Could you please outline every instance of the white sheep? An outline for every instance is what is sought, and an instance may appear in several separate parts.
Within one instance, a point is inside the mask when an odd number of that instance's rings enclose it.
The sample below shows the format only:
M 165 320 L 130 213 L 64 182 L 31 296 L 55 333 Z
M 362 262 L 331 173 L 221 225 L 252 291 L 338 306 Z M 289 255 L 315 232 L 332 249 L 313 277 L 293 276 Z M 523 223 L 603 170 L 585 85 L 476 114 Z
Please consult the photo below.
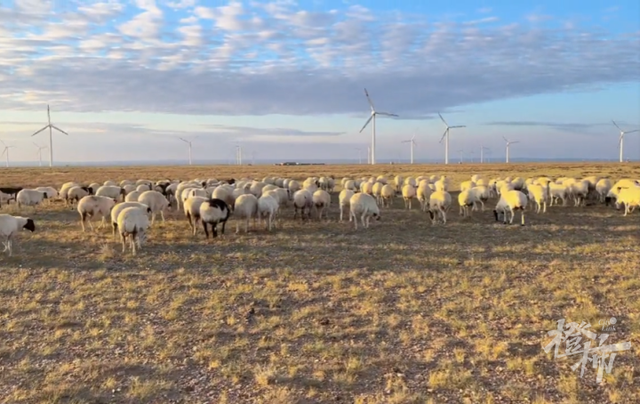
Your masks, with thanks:
M 126 195 L 125 198 L 125 202 L 137 202 L 139 198 L 142 193 L 140 191 L 134 190 Z
M 78 201 L 85 196 L 89 195 L 92 193 L 92 189 L 88 187 L 72 186 L 66 193 L 66 198 L 67 202 L 70 201 L 73 203 L 73 201 Z
M 401 192 L 402 187 L 404 184 L 404 179 L 401 175 L 397 175 L 394 179 L 394 187 L 396 192 L 399 193 Z
M 350 201 L 351 197 L 356 193 L 352 190 L 344 188 L 340 193 L 339 196 L 339 202 L 340 216 L 339 220 L 342 222 L 343 220 L 343 216 L 344 208 L 350 206 Z M 349 216 L 349 221 L 353 220 L 352 219 L 350 213 Z
M 258 200 L 258 217 L 261 219 L 265 218 L 266 224 L 267 231 L 271 231 L 273 223 L 277 214 L 279 207 L 278 201 L 274 196 L 264 193 Z M 327 192 L 320 190 L 316 192 Z
M 116 235 L 116 231 L 118 227 L 117 220 L 119 213 L 126 208 L 132 207 L 136 207 L 140 208 L 149 214 L 151 213 L 151 209 L 146 205 L 139 202 L 122 202 L 115 205 L 111 210 L 111 216 L 112 234 L 115 239 Z
M 477 203 L 478 201 L 481 205 L 483 213 L 485 209 L 485 204 L 493 195 L 493 191 L 490 187 L 482 185 L 477 185 L 469 190 L 474 194 L 474 204 L 472 210 L 477 210 Z
M 58 191 L 55 188 L 51 187 L 38 187 L 34 189 L 42 192 L 46 192 L 47 198 L 48 203 L 51 203 L 53 199 L 57 198 L 59 195 Z
M 243 194 L 238 197 L 235 202 L 234 216 L 237 218 L 236 223 L 236 235 L 240 230 L 239 224 L 241 220 L 245 220 L 245 233 L 249 232 L 248 231 L 249 220 L 252 218 L 256 219 L 258 212 L 258 199 L 254 195 L 250 194 Z
M 152 226 L 155 221 L 156 214 L 160 213 L 163 223 L 165 220 L 164 211 L 169 207 L 169 203 L 165 197 L 160 192 L 156 191 L 144 191 L 138 198 L 138 202 L 142 203 L 146 205 L 151 209 L 152 214 L 151 221 Z
M 517 190 L 510 190 L 502 193 L 500 198 L 494 210 L 494 214 L 496 221 L 499 221 L 500 213 L 502 214 L 505 225 L 508 219 L 507 211 L 511 214 L 511 217 L 509 223 L 512 223 L 515 215 L 514 210 L 520 210 L 521 216 L 521 225 L 524 226 L 525 224 L 524 212 L 527 206 L 527 198 L 525 194 Z
M 585 201 L 589 193 L 590 185 L 589 181 L 585 180 L 580 180 L 582 181 L 577 181 L 573 182 L 570 186 L 571 195 L 573 196 L 574 200 L 574 204 L 576 207 L 581 206 L 582 202 Z
M 426 213 L 429 202 L 430 196 L 432 192 L 428 182 L 421 181 L 416 192 L 416 195 L 420 203 L 422 211 Z
M 355 191 L 359 188 L 357 188 L 355 180 L 347 180 L 344 184 L 343 188 L 349 190 L 356 192 Z
M 28 230 L 34 233 L 35 229 L 35 223 L 31 218 L 19 216 L 14 216 L 7 214 L 0 214 L 0 237 L 3 237 L 4 252 L 8 251 L 8 255 L 12 257 L 13 249 L 13 240 L 16 234 L 22 229 Z
M 404 201 L 405 205 L 405 209 L 409 209 L 409 211 L 412 207 L 412 201 L 416 196 L 416 189 L 414 185 L 412 184 L 405 184 L 402 189 L 402 194 Z M 415 180 L 413 182 L 415 185 Z M 411 178 L 410 176 L 408 179 Z
M 392 205 L 393 199 L 396 195 L 396 189 L 395 185 L 389 184 L 385 184 L 382 188 L 380 192 L 380 197 L 381 203 L 383 207 L 389 207 L 389 209 Z
M 446 214 L 451 204 L 451 195 L 447 191 L 441 190 L 436 190 L 430 195 L 429 202 L 429 214 L 433 224 L 437 223 L 437 217 L 439 216 L 442 218 L 443 224 L 446 224 Z
M 35 207 L 41 203 L 45 198 L 46 200 L 48 196 L 46 192 L 40 191 L 33 189 L 23 189 L 19 191 L 16 197 L 16 202 L 18 207 L 25 206 L 33 206 L 35 211 Z
M 200 204 L 199 212 L 205 233 L 206 238 L 209 239 L 208 225 L 211 225 L 212 238 L 217 237 L 217 225 L 222 223 L 221 233 L 224 234 L 226 223 L 230 215 L 230 209 L 226 202 L 220 199 L 209 199 Z
M 376 199 L 376 200 L 379 205 L 383 203 L 382 202 L 381 191 L 384 185 L 388 185 L 378 181 L 373 184 L 372 189 L 372 194 Z
M 548 191 L 550 202 L 549 206 L 553 206 L 555 201 L 557 204 L 557 199 L 561 199 L 563 203 L 561 204 L 566 207 L 566 200 L 569 194 L 569 190 L 566 185 L 549 182 L 547 186 L 548 187 Z
M 547 188 L 541 185 L 537 184 L 531 184 L 527 187 L 529 195 L 529 199 L 535 203 L 531 205 L 536 209 L 536 213 L 540 213 L 541 205 L 542 207 L 542 212 L 545 214 L 547 205 L 546 200 L 547 202 Z
M 126 251 L 125 241 L 129 238 L 132 255 L 136 255 L 136 243 L 139 249 L 146 239 L 146 233 L 149 226 L 149 219 L 146 211 L 138 207 L 127 207 L 120 212 L 117 218 L 117 226 L 120 234 L 122 245 L 122 253 Z
M 609 192 L 612 188 L 612 181 L 607 178 L 602 178 L 596 183 L 595 188 L 597 193 L 598 193 L 600 203 L 605 202 L 606 197 Z
M 106 223 L 106 218 L 110 213 L 116 202 L 111 197 L 101 196 L 87 195 L 78 202 L 77 209 L 80 215 L 82 231 L 85 232 L 85 222 L 88 222 L 93 232 L 94 229 L 91 222 L 91 219 L 101 214 L 102 218 L 101 225 L 97 228 L 102 228 Z
M 114 185 L 104 185 L 95 190 L 95 196 L 102 196 L 111 198 L 116 201 L 120 201 L 121 196 L 123 199 L 125 194 L 126 193 L 124 189 L 118 186 Z
M 465 189 L 464 191 L 460 192 L 458 196 L 458 200 L 460 211 L 460 215 L 464 217 L 470 216 L 470 212 L 469 207 L 474 206 L 478 199 L 476 194 L 470 189 Z
M 307 210 L 307 214 L 308 218 L 311 218 L 311 209 L 313 205 L 313 198 L 312 193 L 306 189 L 302 189 L 295 192 L 293 196 L 294 214 L 293 218 L 295 219 L 299 209 L 301 212 L 301 219 L 305 220 L 304 219 L 305 213 L 305 209 Z
M 357 193 L 352 196 L 349 203 L 350 207 L 350 221 L 353 220 L 355 229 L 357 229 L 358 216 L 360 217 L 362 225 L 365 229 L 369 227 L 370 218 L 373 217 L 377 220 L 381 218 L 379 209 L 374 198 L 370 195 L 365 193 Z
M 620 189 L 617 199 L 617 204 L 623 204 L 625 208 L 624 216 L 627 216 L 627 214 L 632 212 L 636 207 L 640 206 L 640 187 L 636 186 Z
M 324 217 L 328 220 L 327 211 L 329 210 L 331 203 L 331 198 L 330 194 L 326 191 L 319 189 L 312 194 L 312 201 L 315 208 L 318 216 L 318 220 L 321 220 L 324 212 Z
M 188 222 L 194 236 L 197 234 L 197 230 L 200 219 L 200 208 L 202 204 L 208 200 L 208 198 L 196 196 L 195 197 L 191 197 L 186 200 L 183 205 L 184 213 L 188 220 Z

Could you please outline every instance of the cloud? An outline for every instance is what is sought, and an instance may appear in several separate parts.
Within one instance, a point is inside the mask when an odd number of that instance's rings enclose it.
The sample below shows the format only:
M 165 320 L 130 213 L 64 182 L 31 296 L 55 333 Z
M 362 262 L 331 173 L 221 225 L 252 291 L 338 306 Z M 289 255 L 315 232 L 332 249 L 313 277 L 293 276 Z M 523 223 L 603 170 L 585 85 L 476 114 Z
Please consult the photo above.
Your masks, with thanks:
M 51 2 L 20 0 L 11 8 L 0 8 L 0 20 L 11 22 L 0 27 L 0 109 L 34 110 L 49 102 L 59 110 L 86 112 L 115 111 L 187 114 L 248 115 L 282 114 L 303 115 L 334 114 L 366 114 L 368 107 L 362 91 L 366 86 L 377 108 L 399 114 L 401 118 L 432 116 L 436 112 L 471 104 L 640 80 L 640 61 L 637 57 L 638 32 L 609 32 L 600 27 L 571 26 L 543 14 L 524 15 L 517 21 L 502 22 L 491 15 L 473 21 L 457 22 L 404 14 L 400 11 L 382 12 L 351 3 L 339 9 L 319 11 L 302 10 L 295 1 L 255 2 L 232 1 L 222 7 L 206 7 L 197 1 L 138 0 L 132 3 L 110 0 L 88 3 L 59 12 L 51 12 Z M 481 9 L 477 12 L 485 15 L 493 10 Z
M 484 125 L 493 126 L 503 126 L 526 127 L 543 127 L 566 132 L 575 133 L 587 133 L 597 128 L 612 126 L 610 123 L 574 123 L 552 122 L 530 121 L 496 121 L 494 122 L 490 122 L 484 123 Z

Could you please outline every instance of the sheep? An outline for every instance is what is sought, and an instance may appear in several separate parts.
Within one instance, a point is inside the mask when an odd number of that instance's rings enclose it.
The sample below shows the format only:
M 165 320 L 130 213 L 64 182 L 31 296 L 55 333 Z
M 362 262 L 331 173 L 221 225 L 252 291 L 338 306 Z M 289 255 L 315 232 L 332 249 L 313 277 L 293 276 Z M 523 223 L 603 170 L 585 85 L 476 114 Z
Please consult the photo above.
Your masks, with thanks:
M 397 193 L 401 192 L 402 187 L 404 184 L 404 179 L 401 175 L 397 175 L 394 179 L 395 190 Z
M 617 200 L 617 204 L 624 204 L 625 210 L 624 216 L 627 216 L 627 214 L 632 212 L 637 206 L 640 206 L 640 187 L 635 186 L 628 188 L 620 189 Z
M 35 229 L 35 223 L 31 218 L 19 216 L 14 216 L 7 214 L 0 214 L 0 235 L 4 240 L 3 242 L 4 248 L 3 252 L 8 251 L 8 255 L 12 257 L 13 249 L 13 238 L 21 229 L 28 230 L 34 233 Z
M 187 217 L 189 225 L 192 230 L 194 237 L 197 233 L 198 223 L 201 219 L 200 214 L 200 208 L 202 204 L 208 200 L 208 198 L 197 196 L 193 197 L 190 197 L 184 202 L 183 207 L 186 218 Z
M 73 182 L 67 182 L 62 185 L 59 192 L 59 197 L 64 200 L 65 200 L 65 204 L 68 204 L 68 191 L 72 188 L 77 186 L 81 186 L 80 184 Z M 0 191 L 5 192 L 5 193 L 7 192 L 2 189 L 0 189 Z
M 102 220 L 100 226 L 97 228 L 102 228 L 106 222 L 106 218 L 116 203 L 114 199 L 104 196 L 87 195 L 78 202 L 77 209 L 80 215 L 82 231 L 85 232 L 85 222 L 89 219 L 88 221 L 92 231 L 94 230 L 90 219 L 98 215 L 102 215 Z
M 384 184 L 380 182 L 375 182 L 372 187 L 372 194 L 376 199 L 377 203 L 380 205 L 382 202 L 381 191 L 383 186 L 388 184 Z
M 380 192 L 380 197 L 381 203 L 383 207 L 391 207 L 393 198 L 396 196 L 396 189 L 395 185 L 389 184 L 385 184 L 382 188 Z
M 415 178 L 410 176 L 404 179 L 403 187 L 407 185 L 412 185 L 410 186 L 416 187 L 417 186 L 417 182 Z
M 301 188 L 300 184 L 296 181 L 295 180 L 291 180 L 287 185 L 291 196 L 293 196 L 297 191 L 301 189 Z
M 146 211 L 138 207 L 127 207 L 120 212 L 117 218 L 117 227 L 118 227 L 122 244 L 122 252 L 126 252 L 126 247 L 125 243 L 127 238 L 129 238 L 132 252 L 132 255 L 136 255 L 136 243 L 139 249 L 146 239 L 146 232 L 149 226 L 149 219 Z
M 234 195 L 234 190 L 230 190 L 223 186 L 217 186 L 213 191 L 210 198 L 216 199 L 220 199 L 224 201 L 233 211 L 236 197 Z
M 307 209 L 308 218 L 311 218 L 311 208 L 313 205 L 313 198 L 312 193 L 305 189 L 301 189 L 303 190 L 296 191 L 293 196 L 294 214 L 293 218 L 295 219 L 299 209 L 301 212 L 301 219 L 304 221 L 305 209 Z
M 370 218 L 373 217 L 377 220 L 381 218 L 379 209 L 374 198 L 370 195 L 365 193 L 357 193 L 352 196 L 349 201 L 350 209 L 350 221 L 353 221 L 355 229 L 357 230 L 358 215 L 360 216 L 362 225 L 365 229 L 369 227 Z
M 344 188 L 341 192 L 340 191 L 339 198 L 340 217 L 339 219 L 341 223 L 343 220 L 343 216 L 344 208 L 350 206 L 350 201 L 351 197 L 356 193 L 352 190 Z M 352 219 L 350 213 L 349 216 L 349 221 L 353 220 Z
M 95 196 L 101 196 L 108 197 L 115 200 L 115 201 L 119 201 L 121 195 L 124 199 L 126 192 L 123 188 L 113 185 L 105 185 L 98 188 L 95 192 Z
M 125 201 L 128 202 L 137 202 L 141 194 L 141 192 L 134 190 L 126 195 L 125 197 Z
M 582 202 L 586 200 L 589 192 L 589 187 L 590 183 L 586 180 L 581 180 L 583 181 L 578 181 L 574 182 L 570 185 L 570 189 L 574 199 L 574 203 L 576 207 L 581 206 Z
M 16 197 L 16 202 L 18 207 L 25 206 L 33 206 L 35 211 L 35 207 L 48 197 L 47 193 L 33 189 L 23 189 L 19 191 Z
M 238 217 L 237 218 L 236 225 L 236 234 L 238 234 L 240 230 L 239 224 L 241 219 L 246 220 L 245 225 L 245 233 L 249 232 L 248 231 L 249 219 L 256 218 L 258 211 L 258 199 L 254 195 L 250 194 L 243 194 L 238 197 L 235 202 L 234 216 Z
M 612 188 L 612 184 L 610 180 L 606 178 L 602 178 L 596 183 L 595 188 L 597 193 L 598 193 L 600 203 L 605 202 L 605 199 L 607 195 Z
M 73 201 L 78 201 L 85 196 L 89 195 L 93 193 L 93 189 L 89 187 L 72 186 L 66 193 L 66 198 L 67 204 L 70 200 L 73 204 Z
M 343 186 L 344 189 L 350 190 L 355 192 L 357 189 L 356 182 L 353 180 L 349 180 L 345 182 Z
M 151 225 L 154 225 L 156 215 L 159 211 L 163 222 L 165 222 L 164 211 L 169 207 L 169 203 L 165 197 L 160 192 L 154 191 L 144 191 L 138 198 L 138 202 L 142 203 L 148 206 L 151 210 L 152 214 L 151 221 Z
M 118 184 L 114 181 L 110 180 L 106 180 L 108 181 L 105 181 L 103 185 L 106 186 L 118 186 Z
M 470 188 L 459 193 L 458 197 L 458 201 L 460 209 L 460 215 L 464 217 L 470 216 L 469 206 L 474 206 L 478 199 L 476 194 Z
M 402 189 L 402 194 L 404 201 L 405 205 L 405 209 L 411 210 L 412 206 L 412 201 L 416 196 L 416 189 L 414 185 L 410 184 L 405 184 Z
M 460 185 L 460 191 L 462 192 L 470 189 L 476 186 L 475 182 L 473 181 L 463 181 Z
M 258 200 L 258 215 L 260 219 L 264 218 L 266 222 L 266 227 L 268 231 L 271 231 L 273 222 L 276 216 L 279 206 L 277 199 L 273 196 L 268 194 L 263 194 Z M 326 191 L 320 190 L 316 192 L 322 192 L 326 193 Z
M 480 186 L 476 185 L 476 186 L 469 190 L 474 194 L 474 202 L 472 210 L 477 210 L 477 202 L 481 203 L 483 213 L 485 209 L 485 202 L 494 195 L 493 194 L 492 189 L 486 186 Z
M 507 224 L 508 217 L 507 212 L 511 213 L 511 218 L 509 223 L 512 223 L 515 215 L 514 210 L 520 210 L 521 214 L 521 225 L 524 226 L 525 224 L 524 211 L 527 206 L 527 198 L 525 194 L 517 190 L 511 190 L 503 192 L 494 210 L 494 214 L 496 221 L 499 221 L 500 212 L 502 213 L 504 224 Z
M 146 184 L 138 184 L 136 188 L 137 191 L 142 192 L 149 191 L 151 190 L 151 186 L 152 185 L 144 183 Z
M 111 215 L 112 234 L 115 239 L 116 235 L 116 231 L 118 227 L 117 219 L 120 212 L 125 209 L 131 207 L 136 207 L 140 208 L 149 214 L 151 213 L 151 209 L 146 205 L 142 203 L 138 202 L 121 202 L 112 207 L 111 211 Z
M 548 188 L 548 196 L 550 199 L 550 205 L 548 205 L 553 207 L 554 201 L 557 202 L 557 199 L 561 199 L 563 203 L 561 204 L 566 207 L 566 199 L 569 193 L 567 186 L 561 184 L 557 184 L 553 182 L 549 182 L 547 186 Z
M 48 204 L 49 202 L 50 204 L 53 199 L 58 197 L 58 192 L 55 188 L 51 187 L 36 187 L 35 190 L 46 193 Z
M 421 206 L 421 211 L 426 212 L 429 201 L 430 196 L 432 192 L 428 182 L 421 181 L 416 192 L 416 194 Z
M 312 194 L 312 201 L 316 209 L 318 216 L 318 220 L 322 220 L 322 215 L 324 212 L 325 219 L 329 220 L 325 209 L 328 211 L 331 204 L 331 198 L 330 194 L 326 191 L 320 189 Z
M 442 179 L 437 180 L 434 184 L 435 190 L 438 191 L 442 191 L 447 192 L 448 190 L 448 185 L 445 177 L 440 178 Z
M 446 191 L 440 190 L 436 190 L 430 195 L 429 202 L 429 214 L 433 224 L 437 223 L 437 215 L 441 216 L 444 224 L 446 224 L 446 212 L 449 208 L 451 204 L 451 195 Z
M 529 199 L 533 201 L 535 205 L 531 205 L 536 209 L 536 213 L 540 213 L 540 209 L 542 204 L 542 212 L 546 213 L 547 202 L 546 204 L 547 197 L 547 188 L 537 184 L 532 184 L 527 187 L 529 195 Z
M 208 225 L 211 225 L 212 237 L 213 238 L 217 237 L 217 224 L 222 223 L 221 233 L 224 234 L 226 223 L 230 215 L 230 210 L 226 202 L 220 199 L 215 199 L 211 198 L 200 204 L 199 213 L 205 233 L 205 237 L 209 239 Z

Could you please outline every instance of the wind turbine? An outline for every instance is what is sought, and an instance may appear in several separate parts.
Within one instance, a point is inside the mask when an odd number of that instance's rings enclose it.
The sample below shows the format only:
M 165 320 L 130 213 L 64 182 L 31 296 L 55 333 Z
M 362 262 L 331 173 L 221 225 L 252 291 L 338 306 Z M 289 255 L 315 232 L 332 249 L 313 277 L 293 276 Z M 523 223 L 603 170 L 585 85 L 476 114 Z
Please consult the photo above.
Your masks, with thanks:
M 47 106 L 48 124 L 44 127 L 31 135 L 32 137 L 38 134 L 48 128 L 49 130 L 49 166 L 52 167 L 53 165 L 53 152 L 52 137 L 53 139 L 52 132 L 52 128 L 68 136 L 68 133 L 57 127 L 51 123 L 50 112 L 50 108 L 48 104 Z
M 365 87 L 364 91 L 371 109 L 371 113 L 370 116 L 361 129 L 359 133 L 361 133 L 371 121 L 373 121 L 372 126 L 371 156 L 371 165 L 375 164 L 375 145 L 376 147 L 375 140 L 376 140 L 375 135 L 375 124 L 376 116 L 379 115 L 385 116 L 398 117 L 398 115 L 386 112 L 382 112 L 376 111 L 374 105 L 371 100 L 367 91 Z
M 626 131 L 622 130 L 612 119 L 612 123 L 620 130 L 619 145 L 619 161 L 623 163 L 623 156 L 624 136 L 625 134 L 630 133 L 638 132 L 638 129 L 629 131 Z
M 489 151 L 490 149 L 481 145 L 480 152 L 480 163 L 484 163 L 484 150 L 485 150 Z
M 513 144 L 521 142 L 519 141 L 510 141 L 506 139 L 507 138 L 503 136 L 504 141 L 505 139 L 506 145 L 506 163 L 509 163 L 509 153 L 510 145 Z
M 33 143 L 38 149 L 38 153 L 37 153 L 39 161 L 39 165 L 41 168 L 42 164 L 42 150 L 49 148 L 46 146 L 39 146 L 37 143 L 33 142 Z
M 464 149 L 459 149 L 458 151 L 460 154 L 460 158 L 459 162 L 461 165 L 463 161 L 463 157 Z
M 439 143 L 443 143 L 442 142 L 446 137 L 445 148 L 445 164 L 448 164 L 449 158 L 449 137 L 450 129 L 458 128 L 462 128 L 466 127 L 465 125 L 451 126 L 449 126 L 439 112 L 438 114 L 439 116 L 441 120 L 442 120 L 446 127 L 445 131 Z
M 242 165 L 242 148 L 240 145 L 236 145 L 236 164 L 238 165 Z
M 7 146 L 4 142 L 0 140 L 0 141 L 4 147 L 3 152 L 0 156 L 5 155 L 6 159 L 6 167 L 9 167 L 9 149 L 11 148 L 15 148 L 15 146 Z
M 410 164 L 414 164 L 414 146 L 416 146 L 415 137 L 415 133 L 410 140 L 406 140 L 401 142 L 402 143 L 410 143 Z
M 190 165 L 192 165 L 192 142 L 193 138 L 191 141 L 189 141 L 181 137 L 179 137 L 179 139 L 188 144 L 188 152 L 189 160 L 188 158 L 189 164 Z
M 362 150 L 361 148 L 357 148 L 355 149 L 359 152 L 358 153 L 359 164 L 362 164 L 361 152 Z

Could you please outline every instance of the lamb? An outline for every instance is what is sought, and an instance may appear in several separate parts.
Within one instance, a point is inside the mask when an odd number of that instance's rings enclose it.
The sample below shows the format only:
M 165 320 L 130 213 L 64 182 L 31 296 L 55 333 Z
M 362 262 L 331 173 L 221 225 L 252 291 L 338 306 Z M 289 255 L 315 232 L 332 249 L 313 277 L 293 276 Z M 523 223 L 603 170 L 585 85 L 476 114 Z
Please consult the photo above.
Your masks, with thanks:
M 406 209 L 410 210 L 412 206 L 412 201 L 416 196 L 416 188 L 411 184 L 405 184 L 402 189 L 402 194 L 404 201 L 405 205 L 405 209 Z
M 494 210 L 494 214 L 496 221 L 500 221 L 499 217 L 501 212 L 505 225 L 507 222 L 508 218 L 507 211 L 512 215 L 509 223 L 512 223 L 515 215 L 514 210 L 520 210 L 521 214 L 521 225 L 524 226 L 525 224 L 524 211 L 527 206 L 527 197 L 521 191 L 515 190 L 504 191 Z
M 340 193 L 339 196 L 340 219 L 341 223 L 343 220 L 343 216 L 344 208 L 350 206 L 350 201 L 351 197 L 356 193 L 352 190 L 344 188 Z M 352 219 L 350 213 L 349 216 L 349 221 L 353 220 Z
M 33 189 L 23 189 L 19 191 L 16 197 L 16 200 L 18 207 L 25 206 L 33 206 L 35 211 L 35 207 L 48 197 L 47 193 Z
M 278 202 L 274 196 L 267 194 L 263 194 L 258 200 L 258 215 L 260 219 L 264 218 L 267 224 L 266 227 L 268 231 L 271 231 L 273 222 L 276 216 L 279 206 Z M 326 193 L 327 191 L 319 190 L 315 192 L 322 192 Z
M 111 197 L 87 195 L 78 202 L 77 209 L 80 215 L 82 231 L 85 232 L 85 222 L 89 219 L 88 221 L 92 231 L 94 230 L 90 219 L 99 215 L 103 216 L 100 226 L 97 228 L 102 228 L 106 222 L 106 218 L 110 213 L 116 202 Z
M 370 218 L 373 217 L 377 220 L 381 218 L 379 209 L 374 198 L 372 196 L 365 193 L 357 193 L 352 196 L 349 201 L 350 207 L 350 221 L 353 220 L 355 229 L 357 230 L 358 215 L 360 216 L 363 227 L 368 228 L 369 226 Z
M 191 228 L 194 236 L 197 234 L 197 229 L 198 223 L 201 219 L 200 214 L 200 208 L 202 204 L 208 200 L 208 198 L 197 196 L 191 197 L 186 200 L 183 205 L 184 212 L 188 220 L 190 228 Z
M 322 220 L 322 214 L 325 213 L 325 219 L 329 220 L 327 214 L 324 209 L 328 210 L 331 204 L 331 197 L 329 193 L 321 189 L 320 189 L 314 192 L 312 196 L 312 200 L 318 214 L 318 220 Z
M 426 212 L 432 190 L 431 189 L 428 182 L 422 181 L 419 186 L 416 192 L 419 201 L 421 206 L 421 211 Z
M 136 190 L 134 190 L 126 195 L 125 200 L 125 202 L 137 202 L 139 198 L 142 193 Z
M 164 211 L 169 207 L 169 203 L 165 197 L 160 192 L 154 191 L 144 191 L 138 198 L 138 202 L 142 203 L 146 205 L 150 208 L 152 213 L 151 224 L 154 225 L 156 215 L 159 211 L 163 222 L 165 222 Z
M 3 242 L 4 248 L 3 252 L 8 251 L 8 255 L 12 257 L 13 249 L 13 239 L 18 232 L 23 229 L 33 232 L 35 231 L 35 223 L 31 218 L 19 216 L 14 216 L 7 214 L 0 214 L 0 235 L 4 240 Z
M 441 216 L 444 224 L 446 224 L 446 212 L 449 208 L 451 204 L 451 195 L 446 191 L 440 190 L 436 190 L 430 195 L 429 202 L 429 214 L 433 224 L 437 223 L 437 215 Z
M 383 207 L 391 207 L 393 199 L 396 195 L 396 189 L 395 185 L 389 184 L 385 184 L 382 188 L 380 192 L 380 198 L 382 203 L 381 203 Z
M 112 233 L 114 238 L 115 238 L 118 227 L 117 219 L 120 212 L 125 209 L 131 207 L 136 207 L 140 208 L 149 214 L 151 213 L 151 209 L 146 205 L 142 203 L 138 202 L 122 202 L 115 205 L 111 210 L 111 215 Z
M 243 194 L 236 199 L 235 204 L 234 214 L 237 218 L 236 225 L 236 234 L 239 233 L 240 228 L 239 227 L 240 220 L 242 219 L 246 220 L 245 225 L 245 233 L 249 232 L 248 231 L 249 219 L 256 218 L 258 211 L 258 199 L 254 195 L 250 194 Z
M 124 199 L 126 192 L 123 188 L 113 185 L 105 185 L 98 188 L 95 192 L 95 196 L 101 196 L 108 197 L 115 200 L 115 201 L 119 201 L 121 195 Z
M 294 220 L 297 216 L 298 210 L 302 211 L 301 212 L 301 219 L 304 220 L 305 210 L 307 208 L 307 214 L 310 219 L 311 217 L 311 208 L 313 205 L 313 198 L 312 193 L 305 189 L 303 189 L 294 193 L 293 197 L 294 213 Z
M 200 208 L 199 211 L 206 238 L 209 239 L 208 225 L 211 225 L 212 235 L 213 238 L 217 237 L 217 224 L 222 223 L 221 233 L 224 234 L 226 223 L 230 215 L 230 210 L 226 202 L 220 199 L 214 199 L 212 198 L 200 204 Z
M 127 207 L 120 212 L 117 218 L 117 225 L 119 230 L 122 243 L 122 252 L 126 252 L 126 247 L 125 243 L 127 238 L 129 238 L 132 252 L 132 255 L 136 255 L 136 243 L 139 249 L 146 239 L 146 232 L 149 226 L 149 219 L 145 210 L 138 207 Z
M 547 205 L 546 201 L 547 199 L 547 188 L 537 184 L 532 184 L 528 186 L 529 199 L 533 201 L 535 205 L 531 205 L 536 208 L 536 213 L 540 213 L 541 204 L 543 209 L 542 208 L 543 213 L 546 213 L 546 209 Z

